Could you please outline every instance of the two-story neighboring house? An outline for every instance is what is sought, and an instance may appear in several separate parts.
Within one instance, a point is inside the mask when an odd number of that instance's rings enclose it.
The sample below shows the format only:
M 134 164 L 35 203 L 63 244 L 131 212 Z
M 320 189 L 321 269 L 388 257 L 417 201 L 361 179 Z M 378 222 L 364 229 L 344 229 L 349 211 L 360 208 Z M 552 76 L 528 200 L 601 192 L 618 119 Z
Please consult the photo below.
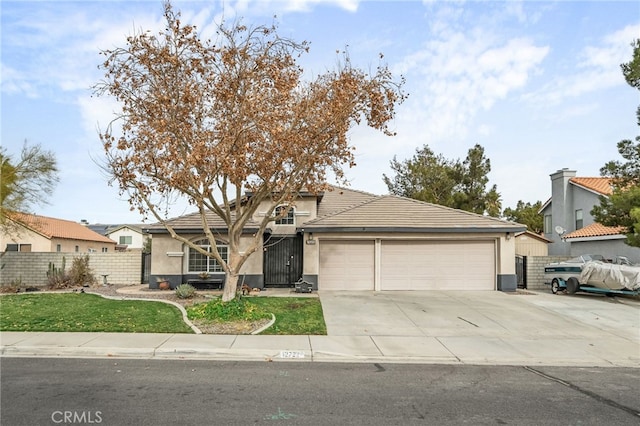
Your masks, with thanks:
M 301 276 L 318 290 L 419 290 L 440 289 L 463 290 L 508 290 L 516 288 L 515 261 L 515 234 L 527 228 L 523 225 L 397 196 L 380 196 L 344 188 L 333 187 L 319 194 L 301 193 L 287 215 L 273 222 L 265 233 L 262 248 L 253 254 L 241 269 L 241 282 L 257 288 L 291 287 Z M 224 272 L 214 259 L 203 255 L 171 237 L 161 224 L 155 224 L 146 229 L 152 236 L 152 254 L 150 287 L 156 287 L 156 277 L 167 278 L 173 287 L 198 277 L 203 271 L 224 280 Z M 171 220 L 170 224 L 177 233 L 199 244 L 206 250 L 210 248 L 203 232 L 199 214 L 190 214 Z M 225 241 L 226 227 L 220 219 L 211 214 L 209 222 L 213 233 L 219 235 L 218 247 L 223 258 L 227 256 Z M 266 204 L 244 229 L 248 242 L 257 229 L 257 223 L 268 211 Z
M 18 213 L 12 213 L 12 218 L 15 224 L 8 233 L 0 233 L 0 251 L 43 252 L 71 252 L 82 253 L 101 252 L 114 252 L 116 243 L 110 239 L 93 231 L 80 223 L 66 220 L 30 214 Z
M 540 212 L 544 218 L 544 237 L 552 241 L 548 247 L 548 255 L 569 256 L 576 256 L 584 254 L 600 254 L 609 259 L 619 256 L 626 256 L 633 262 L 640 262 L 640 249 L 628 246 L 625 242 L 624 228 L 618 227 L 606 227 L 596 222 L 590 213 L 594 206 L 600 204 L 600 196 L 609 196 L 612 192 L 610 178 L 600 177 L 576 177 L 576 171 L 564 168 L 550 175 L 552 192 L 551 198 L 541 207 Z
M 94 231 L 111 239 L 117 243 L 116 250 L 142 250 L 149 236 L 143 232 L 142 225 L 132 224 L 121 224 L 117 225 L 109 224 L 90 224 L 83 222 L 86 226 Z

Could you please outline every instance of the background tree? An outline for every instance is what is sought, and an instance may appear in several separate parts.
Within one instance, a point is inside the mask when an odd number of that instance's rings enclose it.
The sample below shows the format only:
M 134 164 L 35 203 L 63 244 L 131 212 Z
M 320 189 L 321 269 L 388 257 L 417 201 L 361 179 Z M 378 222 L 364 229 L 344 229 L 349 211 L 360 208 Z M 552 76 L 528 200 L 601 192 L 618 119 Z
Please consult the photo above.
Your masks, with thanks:
M 400 163 L 395 156 L 391 162 L 391 168 L 395 173 L 392 179 L 383 174 L 383 180 L 389 189 L 390 193 L 431 203 L 449 206 L 453 205 L 453 195 L 460 179 L 460 165 L 441 155 L 437 155 L 426 145 L 416 150 L 416 154 L 410 159 Z
M 636 247 L 640 247 L 640 136 L 637 136 L 635 145 L 631 140 L 620 141 L 617 145 L 618 152 L 626 162 L 610 161 L 600 169 L 601 176 L 611 177 L 613 189 L 612 195 L 608 197 L 600 197 L 600 205 L 594 207 L 591 213 L 597 222 L 607 226 L 622 226 L 626 228 L 627 244 Z M 640 91 L 640 39 L 636 39 L 632 44 L 634 48 L 632 61 L 621 65 L 622 72 L 628 84 Z M 637 110 L 637 122 L 640 127 L 640 105 Z
M 543 231 L 543 216 L 538 213 L 542 205 L 542 201 L 538 201 L 533 204 L 519 200 L 516 207 L 514 209 L 510 208 L 506 208 L 503 213 L 504 218 L 511 221 L 527 225 L 528 230 L 536 234 L 541 234 Z
M 0 230 L 7 233 L 15 228 L 11 218 L 11 212 L 30 212 L 35 205 L 43 205 L 47 203 L 47 198 L 51 196 L 59 179 L 56 160 L 53 153 L 42 149 L 40 145 L 29 146 L 25 140 L 19 159 L 14 159 L 7 153 L 5 148 L 0 147 Z
M 352 66 L 346 51 L 334 71 L 329 71 L 309 81 L 302 80 L 303 70 L 295 60 L 309 50 L 307 44 L 280 37 L 275 26 L 218 25 L 216 41 L 201 41 L 194 26 L 183 24 L 168 2 L 163 5 L 166 28 L 156 35 L 143 31 L 128 37 L 126 47 L 103 51 L 105 78 L 94 87 L 98 96 L 112 96 L 120 102 L 122 110 L 115 119 L 121 122 L 121 132 L 117 136 L 110 126 L 100 134 L 106 154 L 106 168 L 123 193 L 127 193 L 131 206 L 146 216 L 151 215 L 166 227 L 171 236 L 198 252 L 216 259 L 226 274 L 223 301 L 235 298 L 239 269 L 262 244 L 264 229 L 274 218 L 275 208 L 280 205 L 291 206 L 300 190 L 315 192 L 325 189 L 328 172 L 344 183 L 343 167 L 355 165 L 353 149 L 348 140 L 348 131 L 360 121 L 389 135 L 388 122 L 394 118 L 395 105 L 403 100 L 402 81 L 394 82 L 388 67 L 380 65 L 372 75 Z M 176 194 L 186 198 L 199 212 L 204 232 L 212 248 L 211 253 L 173 231 L 159 206 Z M 267 202 L 266 211 L 249 245 L 239 248 L 243 229 L 263 202 Z M 213 235 L 207 216 L 212 211 L 226 223 L 228 235 Z M 217 244 L 222 239 L 228 247 L 228 260 L 220 256 Z
M 431 149 L 425 145 L 420 149 L 416 149 L 416 154 L 410 159 L 400 162 L 395 157 L 390 163 L 395 175 L 391 178 L 383 174 L 383 179 L 391 194 L 397 195 L 468 211 L 498 217 L 501 211 L 500 195 L 495 184 L 487 192 L 488 174 L 491 170 L 490 161 L 485 155 L 483 147 L 477 144 L 469 150 L 465 161 L 447 159 L 441 155 L 435 155 Z
M 469 149 L 468 154 L 462 165 L 462 171 L 459 189 L 454 195 L 455 202 L 453 207 L 479 214 L 486 214 L 496 217 L 501 213 L 501 207 L 500 196 L 497 191 L 497 186 L 493 185 L 487 192 L 486 187 L 489 180 L 487 176 L 491 170 L 490 161 L 484 154 L 484 148 L 477 143 L 473 148 Z

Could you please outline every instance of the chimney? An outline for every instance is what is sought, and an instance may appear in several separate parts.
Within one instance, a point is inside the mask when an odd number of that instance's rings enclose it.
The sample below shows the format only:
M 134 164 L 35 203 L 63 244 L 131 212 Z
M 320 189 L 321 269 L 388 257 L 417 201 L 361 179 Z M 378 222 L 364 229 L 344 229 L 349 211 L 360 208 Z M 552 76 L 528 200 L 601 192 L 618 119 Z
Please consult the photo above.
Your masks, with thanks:
M 550 249 L 550 254 L 565 255 L 569 255 L 570 247 L 568 243 L 562 242 L 561 238 L 554 229 L 559 226 L 568 232 L 574 231 L 575 225 L 573 219 L 573 200 L 569 191 L 569 183 L 570 179 L 576 176 L 576 171 L 564 168 L 550 175 L 551 179 L 552 193 L 551 197 L 552 203 L 552 240 L 554 241 L 553 250 Z

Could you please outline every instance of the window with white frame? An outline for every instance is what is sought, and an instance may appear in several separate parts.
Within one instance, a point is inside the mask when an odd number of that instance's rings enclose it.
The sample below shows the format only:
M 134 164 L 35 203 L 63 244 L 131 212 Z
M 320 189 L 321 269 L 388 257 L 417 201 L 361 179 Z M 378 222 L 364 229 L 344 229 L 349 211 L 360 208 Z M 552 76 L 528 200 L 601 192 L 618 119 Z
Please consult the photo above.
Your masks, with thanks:
M 222 267 L 216 259 L 211 256 L 205 255 L 191 247 L 189 248 L 188 269 L 190 273 L 211 272 L 224 272 Z M 224 244 L 217 244 L 218 251 L 224 261 L 228 262 L 228 246 Z M 213 252 L 208 240 L 203 239 L 194 243 L 209 253 Z
M 575 229 L 577 230 L 582 228 L 583 226 L 583 210 L 581 209 L 579 209 L 575 211 Z
M 545 215 L 544 217 L 543 232 L 546 234 L 550 234 L 552 231 L 552 216 L 550 215 Z
M 119 236 L 119 244 L 124 245 L 131 245 L 132 243 L 132 236 Z
M 295 212 L 293 207 L 283 206 L 278 206 L 275 210 L 275 216 L 279 218 L 275 220 L 275 224 L 282 225 L 295 225 Z M 286 215 L 281 217 L 281 215 L 285 209 L 288 209 Z

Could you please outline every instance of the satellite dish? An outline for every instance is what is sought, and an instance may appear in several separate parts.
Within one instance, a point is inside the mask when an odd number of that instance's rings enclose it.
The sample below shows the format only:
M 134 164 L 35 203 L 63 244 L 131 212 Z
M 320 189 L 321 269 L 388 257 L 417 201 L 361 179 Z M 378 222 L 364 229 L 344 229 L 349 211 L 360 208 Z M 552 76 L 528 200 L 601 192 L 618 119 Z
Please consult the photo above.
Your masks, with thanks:
M 566 230 L 560 226 L 556 226 L 555 228 L 555 232 L 559 235 L 561 236 L 566 233 Z

